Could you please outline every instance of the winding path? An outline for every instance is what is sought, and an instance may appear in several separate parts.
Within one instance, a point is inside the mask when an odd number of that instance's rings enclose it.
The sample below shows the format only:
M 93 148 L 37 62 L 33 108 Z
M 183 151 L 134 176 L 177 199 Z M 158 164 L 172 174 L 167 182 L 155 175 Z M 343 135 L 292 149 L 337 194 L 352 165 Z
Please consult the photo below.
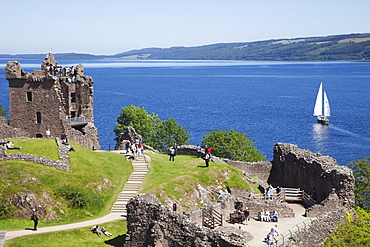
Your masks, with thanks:
M 63 225 L 37 228 L 39 229 L 37 231 L 27 230 L 0 231 L 0 247 L 4 246 L 4 240 L 10 239 L 27 235 L 34 234 L 66 230 L 84 227 L 88 226 L 92 226 L 125 218 L 126 216 L 126 205 L 129 200 L 136 195 L 146 174 L 148 171 L 148 166 L 146 160 L 146 156 L 138 156 L 137 160 L 132 160 L 133 172 L 130 176 L 118 198 L 116 203 L 113 206 L 110 213 L 102 217 L 86 221 Z M 122 151 L 113 151 L 115 152 L 122 153 Z

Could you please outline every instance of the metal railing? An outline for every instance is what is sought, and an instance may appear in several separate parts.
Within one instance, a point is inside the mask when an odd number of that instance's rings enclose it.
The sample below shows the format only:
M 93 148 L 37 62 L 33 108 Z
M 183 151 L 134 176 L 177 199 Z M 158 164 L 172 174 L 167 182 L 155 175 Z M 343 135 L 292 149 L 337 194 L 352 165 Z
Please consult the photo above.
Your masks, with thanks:
M 89 122 L 88 120 L 85 120 L 85 117 L 74 117 L 72 118 L 68 118 L 68 121 L 71 126 L 76 125 L 80 125 L 85 124 Z
M 293 227 L 286 231 L 278 235 L 276 238 L 277 241 L 272 244 L 271 246 L 282 247 L 289 243 L 289 239 L 293 238 L 294 234 L 301 231 L 308 229 L 317 218 L 310 218 L 306 220 L 299 223 Z

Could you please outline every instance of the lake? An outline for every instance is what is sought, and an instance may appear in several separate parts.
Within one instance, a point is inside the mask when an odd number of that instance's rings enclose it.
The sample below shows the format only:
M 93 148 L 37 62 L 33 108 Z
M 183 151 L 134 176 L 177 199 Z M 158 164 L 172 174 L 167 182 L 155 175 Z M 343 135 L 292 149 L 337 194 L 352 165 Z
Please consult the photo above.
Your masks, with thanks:
M 275 62 L 253 61 L 177 61 L 115 60 L 111 61 L 99 60 L 57 60 L 60 66 L 83 64 L 85 68 L 85 75 L 93 77 L 95 85 L 94 96 L 95 123 L 99 132 L 99 140 L 102 149 L 113 148 L 115 144 L 113 130 L 118 116 L 122 108 L 131 105 L 143 107 L 150 113 L 156 113 L 162 120 L 173 118 L 190 133 L 191 144 L 195 145 L 201 142 L 205 133 L 214 129 L 228 130 L 232 128 L 245 133 L 256 143 L 256 147 L 267 156 L 267 160 L 272 160 L 274 143 L 279 142 L 296 144 L 301 148 L 331 156 L 341 165 L 370 156 L 370 63 L 353 61 L 327 62 Z M 322 81 L 331 105 L 330 126 L 318 125 L 312 111 L 320 82 Z M 0 75 L 0 103 L 8 110 L 8 83 L 2 69 Z M 23 69 L 28 72 L 40 68 L 41 60 L 20 60 Z M 0 59 L 0 66 L 5 67 L 7 61 Z

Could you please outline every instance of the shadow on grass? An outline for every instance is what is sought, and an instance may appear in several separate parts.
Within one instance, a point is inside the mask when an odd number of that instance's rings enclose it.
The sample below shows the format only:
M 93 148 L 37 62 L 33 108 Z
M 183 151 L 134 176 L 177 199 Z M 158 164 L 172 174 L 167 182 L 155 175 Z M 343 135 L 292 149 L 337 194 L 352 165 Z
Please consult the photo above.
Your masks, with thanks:
M 117 247 L 123 247 L 125 243 L 126 235 L 127 234 L 122 234 L 124 235 L 119 235 L 116 237 L 111 239 L 104 242 L 105 244 Z
M 197 166 L 200 168 L 208 168 L 210 166 Z

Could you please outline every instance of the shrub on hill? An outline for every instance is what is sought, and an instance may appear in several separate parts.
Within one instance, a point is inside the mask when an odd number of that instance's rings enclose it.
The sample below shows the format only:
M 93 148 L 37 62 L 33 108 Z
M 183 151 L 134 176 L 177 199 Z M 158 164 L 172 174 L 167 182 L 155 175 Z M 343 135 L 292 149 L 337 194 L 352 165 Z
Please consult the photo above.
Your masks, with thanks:
M 207 146 L 212 149 L 212 154 L 218 157 L 234 160 L 250 162 L 263 161 L 267 158 L 261 153 L 258 150 L 254 145 L 256 144 L 250 140 L 246 134 L 237 131 L 233 129 L 229 130 L 215 130 L 206 133 L 202 142 L 202 146 Z

